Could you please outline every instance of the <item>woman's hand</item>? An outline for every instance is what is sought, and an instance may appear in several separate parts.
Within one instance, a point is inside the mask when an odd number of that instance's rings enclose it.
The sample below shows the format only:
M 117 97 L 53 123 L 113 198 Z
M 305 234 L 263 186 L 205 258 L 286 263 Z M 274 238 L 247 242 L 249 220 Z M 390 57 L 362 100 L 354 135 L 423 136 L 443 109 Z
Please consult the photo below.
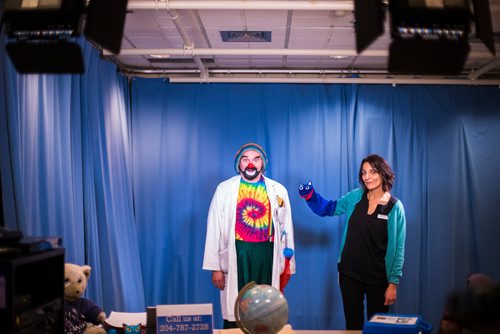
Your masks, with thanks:
M 225 286 L 225 276 L 223 272 L 221 271 L 212 271 L 212 282 L 215 287 L 221 290 L 224 290 Z
M 385 301 L 384 305 L 386 306 L 393 305 L 395 302 L 397 298 L 397 285 L 392 283 L 389 283 L 385 293 Z

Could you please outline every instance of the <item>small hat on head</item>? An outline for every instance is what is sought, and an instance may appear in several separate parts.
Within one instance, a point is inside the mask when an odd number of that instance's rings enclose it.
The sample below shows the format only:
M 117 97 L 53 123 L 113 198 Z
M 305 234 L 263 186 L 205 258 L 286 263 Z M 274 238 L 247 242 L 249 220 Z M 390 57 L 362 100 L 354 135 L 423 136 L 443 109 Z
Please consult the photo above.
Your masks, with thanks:
M 259 152 L 262 158 L 263 164 L 263 170 L 265 170 L 268 162 L 266 153 L 264 149 L 258 144 L 250 142 L 245 144 L 240 147 L 235 156 L 234 164 L 234 168 L 237 174 L 239 174 L 239 166 L 240 160 L 244 153 L 251 150 Z

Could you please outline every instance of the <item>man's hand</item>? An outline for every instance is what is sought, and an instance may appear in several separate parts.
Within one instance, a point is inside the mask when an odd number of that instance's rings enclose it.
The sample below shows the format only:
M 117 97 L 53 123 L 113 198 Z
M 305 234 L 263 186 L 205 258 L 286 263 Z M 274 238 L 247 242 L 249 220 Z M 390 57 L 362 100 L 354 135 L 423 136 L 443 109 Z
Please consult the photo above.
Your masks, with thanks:
M 308 200 L 310 199 L 314 192 L 314 188 L 311 181 L 307 182 L 309 183 L 304 184 L 300 183 L 299 186 L 299 195 L 305 199 Z
M 384 305 L 386 306 L 393 305 L 395 302 L 397 298 L 397 285 L 392 283 L 389 283 L 385 293 L 385 301 Z
M 212 271 L 212 282 L 215 287 L 221 290 L 224 290 L 225 286 L 225 276 L 223 272 L 221 271 Z

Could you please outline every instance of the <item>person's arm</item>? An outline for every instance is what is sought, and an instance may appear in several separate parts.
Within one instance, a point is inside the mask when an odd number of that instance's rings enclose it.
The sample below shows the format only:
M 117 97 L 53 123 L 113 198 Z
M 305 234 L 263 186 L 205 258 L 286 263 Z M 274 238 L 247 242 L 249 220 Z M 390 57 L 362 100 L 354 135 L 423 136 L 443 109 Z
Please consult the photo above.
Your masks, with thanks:
M 322 196 L 315 191 L 311 181 L 307 182 L 309 183 L 299 185 L 299 195 L 305 199 L 309 207 L 313 212 L 322 217 L 327 216 L 333 216 L 335 212 L 337 201 L 329 200 L 324 199 Z
M 222 218 L 220 211 L 219 187 L 218 187 L 212 199 L 209 209 L 207 220 L 207 225 L 203 264 L 203 269 L 213 271 L 222 271 L 219 255 L 220 247 L 221 230 L 220 221 Z
M 207 221 L 207 227 L 204 258 L 203 263 L 203 269 L 212 271 L 211 279 L 214 286 L 218 289 L 223 290 L 225 287 L 225 277 L 220 260 L 219 247 L 220 243 L 221 227 L 220 221 L 222 218 L 220 211 L 219 187 L 218 187 L 212 199 L 209 210 Z
M 394 225 L 394 232 L 388 231 L 389 233 L 393 233 L 393 235 L 388 237 L 391 239 L 390 243 L 394 250 L 393 253 L 392 265 L 388 273 L 388 282 L 397 285 L 399 284 L 399 279 L 402 275 L 402 269 L 404 261 L 405 244 L 406 232 L 406 221 L 404 209 L 402 204 L 399 200 L 393 208 L 393 212 L 389 215 L 390 223 Z
M 396 223 L 397 234 L 396 232 L 396 249 L 393 267 L 394 268 L 392 277 L 389 278 L 389 283 L 385 293 L 385 301 L 384 305 L 392 305 L 396 302 L 397 296 L 397 290 L 400 278 L 402 274 L 402 270 L 404 259 L 404 252 L 406 229 L 406 223 L 404 209 L 400 202 L 397 208 Z

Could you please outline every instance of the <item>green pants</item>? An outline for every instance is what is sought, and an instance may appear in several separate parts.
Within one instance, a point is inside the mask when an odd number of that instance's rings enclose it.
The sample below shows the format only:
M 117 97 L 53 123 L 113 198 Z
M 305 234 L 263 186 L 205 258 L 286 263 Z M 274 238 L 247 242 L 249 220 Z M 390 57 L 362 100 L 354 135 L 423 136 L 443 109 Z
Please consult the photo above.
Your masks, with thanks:
M 238 292 L 247 284 L 253 280 L 256 284 L 263 284 L 272 285 L 273 250 L 274 244 L 268 241 L 262 242 L 247 242 L 236 240 L 237 265 L 238 271 Z

